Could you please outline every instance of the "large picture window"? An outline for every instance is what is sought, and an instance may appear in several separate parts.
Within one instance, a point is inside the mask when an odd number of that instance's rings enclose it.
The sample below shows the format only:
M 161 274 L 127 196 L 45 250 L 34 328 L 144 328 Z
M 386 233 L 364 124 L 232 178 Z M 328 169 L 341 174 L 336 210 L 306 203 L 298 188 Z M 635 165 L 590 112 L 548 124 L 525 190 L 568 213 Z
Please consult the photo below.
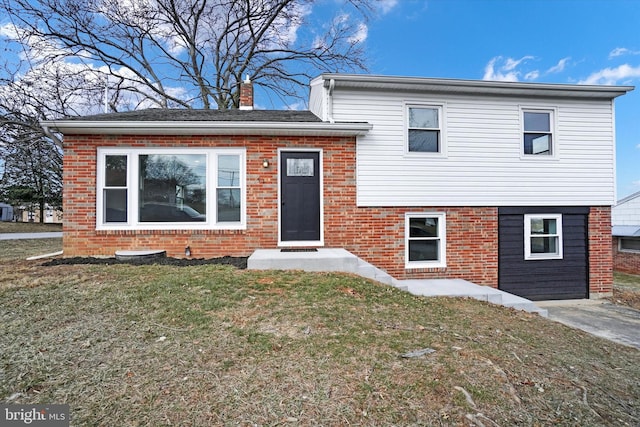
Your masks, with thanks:
M 163 149 L 119 149 L 105 148 L 98 150 L 98 173 L 97 228 L 104 229 L 136 228 L 141 229 L 161 229 L 244 228 L 245 191 L 244 150 L 232 149 L 199 149 L 185 150 Z
M 554 259 L 562 259 L 563 255 L 562 222 L 562 214 L 528 214 L 524 216 L 524 238 L 525 260 Z
M 407 214 L 405 220 L 405 259 L 407 268 L 419 268 L 446 267 L 446 232 L 445 213 L 425 214 L 417 213 L 415 214 Z

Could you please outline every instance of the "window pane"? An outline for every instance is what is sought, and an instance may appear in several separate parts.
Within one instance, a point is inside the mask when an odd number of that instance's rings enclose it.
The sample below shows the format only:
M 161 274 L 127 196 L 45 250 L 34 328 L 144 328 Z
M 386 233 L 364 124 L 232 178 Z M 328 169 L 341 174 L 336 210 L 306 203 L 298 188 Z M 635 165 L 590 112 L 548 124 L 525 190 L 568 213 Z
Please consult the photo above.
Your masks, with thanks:
M 531 237 L 531 253 L 556 254 L 558 253 L 558 237 Z
M 550 132 L 550 113 L 542 113 L 524 112 L 524 130 L 528 132 Z
M 528 133 L 524 135 L 524 154 L 551 154 L 551 135 L 545 134 Z
M 104 189 L 104 222 L 108 223 L 111 222 L 127 222 L 127 189 Z
M 409 127 L 414 128 L 439 128 L 438 109 L 434 108 L 409 108 Z
M 439 131 L 435 130 L 417 130 L 409 129 L 409 135 L 408 148 L 410 152 L 439 152 Z
M 105 158 L 105 186 L 110 187 L 126 187 L 127 183 L 127 155 L 121 155 L 113 156 L 107 155 Z
M 438 218 L 410 218 L 410 226 L 409 237 L 438 237 Z
M 139 221 L 144 222 L 181 222 L 206 221 L 206 155 L 194 154 L 192 155 L 140 155 L 139 160 Z
M 621 238 L 620 243 L 620 245 L 621 249 L 625 250 L 629 250 L 640 251 L 640 239 L 626 238 Z
M 218 158 L 218 187 L 238 187 L 240 184 L 240 157 L 237 155 L 220 155 Z
M 551 235 L 557 234 L 557 224 L 556 219 L 550 218 L 531 218 L 531 234 L 542 234 L 546 235 L 553 234 Z
M 218 222 L 237 222 L 241 220 L 241 210 L 240 189 L 217 189 L 217 218 Z
M 439 261 L 439 240 L 413 240 L 409 242 L 409 261 Z

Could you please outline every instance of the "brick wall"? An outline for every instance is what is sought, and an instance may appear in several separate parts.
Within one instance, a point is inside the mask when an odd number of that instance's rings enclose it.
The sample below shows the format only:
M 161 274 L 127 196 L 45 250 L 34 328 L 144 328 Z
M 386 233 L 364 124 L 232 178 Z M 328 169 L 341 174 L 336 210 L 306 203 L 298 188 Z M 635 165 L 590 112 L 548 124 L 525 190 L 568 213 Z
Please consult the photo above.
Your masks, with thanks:
M 612 249 L 614 264 L 614 270 L 617 271 L 630 274 L 640 274 L 640 253 L 636 252 L 619 251 L 619 243 L 617 237 L 613 237 L 612 242 Z
M 613 263 L 611 233 L 611 208 L 607 206 L 590 207 L 588 223 L 589 234 L 588 238 L 589 244 L 589 288 L 590 298 L 599 298 L 612 295 L 613 283 Z
M 182 257 L 186 246 L 190 246 L 193 257 L 248 256 L 257 248 L 276 248 L 278 239 L 277 172 L 277 148 L 319 148 L 323 150 L 324 174 L 324 227 L 325 247 L 343 247 L 399 279 L 414 278 L 463 278 L 479 284 L 498 287 L 498 213 L 496 207 L 428 207 L 360 208 L 356 206 L 355 140 L 349 137 L 153 136 L 102 136 L 66 135 L 64 163 L 64 256 L 112 256 L 116 250 L 165 249 L 168 256 Z M 96 231 L 96 147 L 173 147 L 186 144 L 190 147 L 247 147 L 247 230 L 152 230 Z M 406 212 L 441 212 L 446 214 L 447 236 L 447 268 L 405 270 L 404 247 L 404 222 Z M 611 294 L 613 263 L 609 207 L 592 207 L 589 215 L 590 291 L 592 298 Z M 271 165 L 267 168 L 261 167 L 265 158 Z

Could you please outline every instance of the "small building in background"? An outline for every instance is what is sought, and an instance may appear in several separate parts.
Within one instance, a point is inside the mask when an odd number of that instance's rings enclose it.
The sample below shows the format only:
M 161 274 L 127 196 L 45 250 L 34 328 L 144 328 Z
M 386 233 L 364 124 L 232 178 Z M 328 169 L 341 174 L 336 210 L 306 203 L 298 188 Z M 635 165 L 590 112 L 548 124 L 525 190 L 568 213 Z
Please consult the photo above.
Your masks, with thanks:
M 640 191 L 618 201 L 616 205 L 612 208 L 612 227 L 614 270 L 625 273 L 636 274 L 640 274 Z
M 41 214 L 40 209 L 29 209 L 25 207 L 19 207 L 14 210 L 16 221 L 21 222 L 40 222 L 40 218 Z M 63 214 L 61 210 L 50 207 L 46 207 L 44 211 L 44 223 L 62 223 Z
M 8 204 L 4 203 L 0 203 L 0 221 L 6 222 L 13 221 L 14 219 L 14 210 L 12 206 Z

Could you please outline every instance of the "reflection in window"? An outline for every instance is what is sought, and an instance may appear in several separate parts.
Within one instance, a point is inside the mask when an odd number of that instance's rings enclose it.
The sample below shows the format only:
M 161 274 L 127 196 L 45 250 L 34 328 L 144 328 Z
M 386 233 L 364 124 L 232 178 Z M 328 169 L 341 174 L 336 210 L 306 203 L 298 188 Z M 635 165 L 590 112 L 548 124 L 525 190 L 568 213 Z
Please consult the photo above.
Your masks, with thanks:
M 539 155 L 552 155 L 551 112 L 529 112 L 525 111 L 523 114 L 524 122 L 524 154 Z
M 125 155 L 110 155 L 105 157 L 104 184 L 103 195 L 104 201 L 103 205 L 105 222 L 127 222 L 127 167 L 128 157 Z
M 206 154 L 187 154 L 175 155 L 153 154 L 153 155 L 139 155 L 139 187 L 138 191 L 139 203 L 139 222 L 179 222 L 206 221 Z
M 235 222 L 240 221 L 241 217 L 240 159 L 239 155 L 219 155 L 217 168 L 218 172 L 216 193 L 217 199 L 217 214 L 218 222 Z
M 428 152 L 437 153 L 441 151 L 440 142 L 440 120 L 439 118 L 440 108 L 425 108 L 409 107 L 408 112 L 408 152 Z
M 562 214 L 546 214 L 536 215 L 532 214 L 530 215 L 525 215 L 525 259 L 555 259 L 562 258 Z
M 419 267 L 421 262 L 425 266 L 445 266 L 445 261 L 444 251 L 445 247 L 445 232 L 444 223 L 445 219 L 444 214 L 435 214 L 422 216 L 418 214 L 412 214 L 407 216 L 407 264 L 409 267 L 414 266 Z

